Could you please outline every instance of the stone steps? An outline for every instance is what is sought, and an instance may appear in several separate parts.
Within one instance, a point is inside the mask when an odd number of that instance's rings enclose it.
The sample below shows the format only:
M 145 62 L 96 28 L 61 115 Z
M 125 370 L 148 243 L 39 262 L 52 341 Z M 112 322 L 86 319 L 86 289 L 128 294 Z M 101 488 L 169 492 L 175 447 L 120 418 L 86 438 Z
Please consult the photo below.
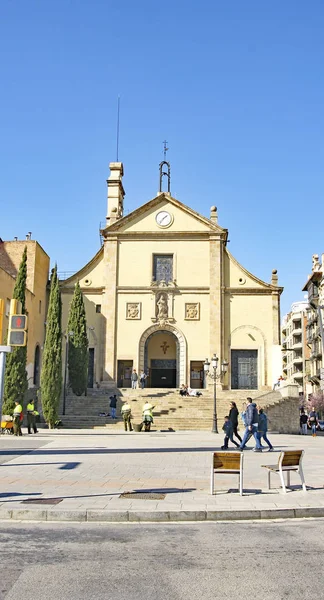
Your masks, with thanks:
M 127 399 L 131 406 L 134 423 L 139 424 L 142 420 L 142 406 L 148 400 L 156 407 L 153 411 L 154 417 L 154 429 L 166 429 L 171 428 L 179 430 L 187 429 L 210 430 L 212 425 L 213 405 L 213 396 L 209 390 L 202 390 L 203 396 L 197 397 L 180 397 L 178 389 L 146 389 L 142 390 L 122 389 L 116 391 L 118 398 L 117 414 L 118 420 L 114 421 L 108 417 L 100 417 L 98 413 L 106 413 L 110 412 L 108 393 L 103 395 L 102 390 L 93 390 L 85 397 L 68 396 L 66 402 L 66 415 L 60 417 L 65 427 L 77 428 L 82 427 L 102 427 L 106 426 L 110 429 L 124 428 L 120 413 L 121 401 Z M 265 408 L 271 405 L 274 415 L 278 414 L 274 407 L 278 406 L 279 413 L 282 398 L 279 392 L 254 392 L 218 390 L 217 395 L 217 404 L 218 426 L 220 432 L 224 421 L 224 417 L 228 414 L 231 400 L 237 401 L 238 409 L 241 410 L 242 399 L 248 395 L 256 398 L 258 404 Z M 110 391 L 109 396 L 114 392 Z

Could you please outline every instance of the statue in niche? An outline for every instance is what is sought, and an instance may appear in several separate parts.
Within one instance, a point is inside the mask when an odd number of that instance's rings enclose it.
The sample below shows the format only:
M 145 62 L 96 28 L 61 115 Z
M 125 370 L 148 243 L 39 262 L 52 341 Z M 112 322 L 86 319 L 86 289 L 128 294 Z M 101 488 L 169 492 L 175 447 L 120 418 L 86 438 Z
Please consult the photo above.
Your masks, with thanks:
M 168 303 L 166 294 L 161 293 L 158 297 L 157 304 L 156 302 L 157 310 L 157 318 L 160 320 L 164 320 L 168 318 Z

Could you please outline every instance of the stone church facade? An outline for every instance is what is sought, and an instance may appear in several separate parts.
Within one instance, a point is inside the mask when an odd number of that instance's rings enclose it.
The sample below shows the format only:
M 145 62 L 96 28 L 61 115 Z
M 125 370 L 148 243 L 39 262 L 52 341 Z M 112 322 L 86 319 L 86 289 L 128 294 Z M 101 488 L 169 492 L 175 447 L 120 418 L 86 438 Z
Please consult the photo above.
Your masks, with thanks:
M 102 231 L 103 245 L 94 258 L 78 272 L 61 283 L 63 306 L 63 326 L 66 327 L 68 311 L 75 283 L 79 281 L 84 295 L 89 337 L 89 386 L 129 388 L 132 370 L 143 371 L 149 376 L 145 386 L 155 388 L 175 388 L 184 383 L 196 388 L 205 387 L 203 363 L 216 352 L 220 364 L 224 361 L 228 363 L 228 371 L 221 380 L 222 389 L 263 390 L 271 389 L 281 372 L 280 325 L 280 298 L 283 288 L 279 287 L 276 269 L 272 272 L 271 283 L 263 282 L 240 265 L 227 249 L 228 231 L 219 225 L 216 207 L 211 206 L 209 218 L 201 215 L 173 197 L 170 192 L 162 192 L 129 214 L 124 215 L 123 163 L 110 163 L 110 176 L 108 180 L 108 207 L 105 227 Z

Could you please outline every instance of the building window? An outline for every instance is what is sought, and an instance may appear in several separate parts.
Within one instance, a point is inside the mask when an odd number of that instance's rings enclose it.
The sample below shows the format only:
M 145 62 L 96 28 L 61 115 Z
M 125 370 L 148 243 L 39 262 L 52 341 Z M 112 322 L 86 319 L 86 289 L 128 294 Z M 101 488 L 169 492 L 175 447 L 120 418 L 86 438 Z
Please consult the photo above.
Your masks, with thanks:
M 9 317 L 10 311 L 10 299 L 7 298 L 6 301 L 5 309 L 5 313 L 6 317 Z
M 42 307 L 42 303 L 40 299 L 39 301 L 39 314 L 41 314 Z
M 96 313 L 101 313 L 101 304 L 97 304 L 96 307 Z
M 153 257 L 153 277 L 155 281 L 160 281 L 164 280 L 165 282 L 169 282 L 173 280 L 173 255 L 156 255 L 156 253 Z

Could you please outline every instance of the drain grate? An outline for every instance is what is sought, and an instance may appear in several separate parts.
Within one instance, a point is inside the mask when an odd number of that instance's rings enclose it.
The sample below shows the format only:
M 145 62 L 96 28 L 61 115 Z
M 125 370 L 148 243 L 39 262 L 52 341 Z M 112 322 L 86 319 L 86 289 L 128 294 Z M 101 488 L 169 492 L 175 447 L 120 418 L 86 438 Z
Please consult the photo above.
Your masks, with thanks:
M 161 500 L 165 499 L 166 494 L 160 493 L 156 493 L 138 492 L 127 492 L 123 493 L 119 496 L 120 498 L 133 499 L 154 500 Z
M 62 498 L 41 498 L 39 499 L 29 498 L 27 499 L 22 501 L 22 503 L 29 504 L 44 504 L 55 505 L 61 502 L 62 502 Z

